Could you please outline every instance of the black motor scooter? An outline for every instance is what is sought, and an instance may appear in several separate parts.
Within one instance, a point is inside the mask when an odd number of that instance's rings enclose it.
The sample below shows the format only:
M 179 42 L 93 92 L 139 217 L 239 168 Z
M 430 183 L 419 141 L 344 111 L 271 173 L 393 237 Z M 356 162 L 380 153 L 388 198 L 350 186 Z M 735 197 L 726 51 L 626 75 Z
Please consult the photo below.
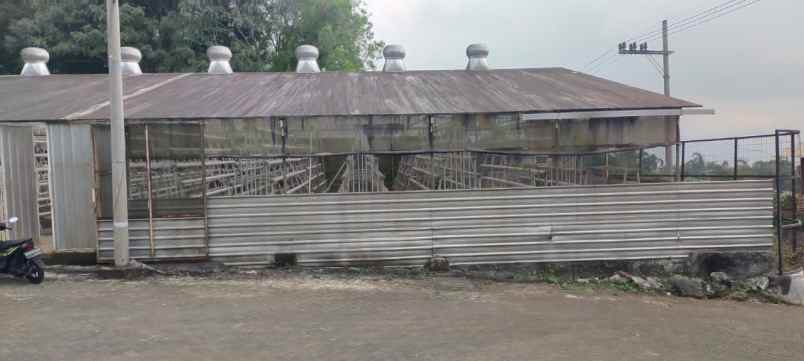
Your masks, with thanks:
M 45 275 L 44 268 L 44 264 L 42 260 L 42 251 L 35 247 L 32 239 L 16 241 L 14 240 L 8 241 L 0 241 L 0 273 L 10 274 L 17 277 L 25 277 L 30 283 L 39 284 L 43 282 Z M 0 231 L 11 229 L 18 221 L 18 217 L 12 217 L 6 222 L 0 222 Z

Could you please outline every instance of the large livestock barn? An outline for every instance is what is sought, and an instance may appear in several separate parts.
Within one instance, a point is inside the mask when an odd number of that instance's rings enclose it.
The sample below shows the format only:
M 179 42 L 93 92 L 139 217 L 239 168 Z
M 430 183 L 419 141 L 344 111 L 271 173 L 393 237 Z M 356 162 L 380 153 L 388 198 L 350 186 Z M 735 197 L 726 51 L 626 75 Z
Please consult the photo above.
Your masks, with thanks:
M 587 259 L 679 257 L 690 249 L 641 247 L 620 252 L 579 248 L 562 254 L 541 250 L 509 251 L 516 241 L 558 237 L 558 222 L 550 226 L 519 223 L 514 215 L 531 207 L 521 200 L 551 196 L 511 193 L 511 189 L 543 187 L 593 198 L 601 190 L 579 188 L 569 191 L 560 186 L 641 182 L 639 178 L 678 163 L 679 117 L 699 105 L 563 68 L 492 69 L 487 62 L 488 48 L 477 43 L 467 49 L 468 62 L 464 70 L 405 71 L 403 47 L 387 46 L 385 69 L 374 72 L 321 72 L 316 64 L 317 50 L 309 45 L 298 48 L 299 65 L 296 73 L 236 73 L 227 62 L 233 54 L 223 47 L 209 48 L 210 72 L 197 74 L 141 74 L 137 49 L 124 48 L 124 87 L 132 257 L 143 260 L 218 259 L 234 264 L 272 263 L 276 254 L 290 254 L 302 264 L 342 264 L 383 261 L 392 264 L 419 264 L 438 252 L 433 249 L 440 222 L 457 221 L 444 227 L 455 233 L 443 239 L 475 238 L 486 243 L 503 239 L 506 262 L 560 259 Z M 36 204 L 42 192 L 36 182 L 45 181 L 54 249 L 96 249 L 99 261 L 111 260 L 111 173 L 107 75 L 48 75 L 46 51 L 26 49 L 26 69 L 21 76 L 0 76 L 0 115 L 3 161 L 8 169 L 33 162 L 33 132 L 47 141 L 46 177 L 29 170 L 5 175 L 26 181 L 2 189 L 13 211 L 24 214 L 23 233 L 38 234 L 41 211 L 24 204 Z M 613 150 L 656 148 L 651 170 L 645 172 L 643 153 L 629 159 L 609 155 Z M 765 233 L 742 238 L 727 246 L 766 247 Z M 454 255 L 468 263 L 500 261 L 482 253 Z M 685 186 L 656 184 L 658 199 Z M 741 185 L 710 185 L 713 189 L 743 187 L 750 193 L 766 183 Z M 616 213 L 594 219 L 599 224 L 631 217 Z M 646 189 L 616 188 L 609 197 L 630 197 L 624 193 Z M 662 242 L 660 225 L 649 233 Z M 459 212 L 437 218 L 437 210 Z M 578 219 L 575 207 L 564 219 Z M 638 206 L 624 205 L 621 211 L 636 210 Z M 678 228 L 680 219 L 666 219 Z M 506 189 L 495 193 L 481 192 L 488 189 Z M 722 244 L 698 245 L 716 249 Z

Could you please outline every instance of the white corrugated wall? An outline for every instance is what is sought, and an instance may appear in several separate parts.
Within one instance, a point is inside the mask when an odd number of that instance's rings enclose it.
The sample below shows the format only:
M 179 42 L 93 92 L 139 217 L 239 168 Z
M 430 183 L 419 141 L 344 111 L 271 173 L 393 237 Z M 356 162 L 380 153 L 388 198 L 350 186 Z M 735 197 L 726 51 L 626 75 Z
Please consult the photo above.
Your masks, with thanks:
M 2 200 L 0 217 L 4 222 L 8 217 L 17 216 L 20 220 L 14 228 L 4 236 L 8 239 L 39 238 L 39 226 L 37 198 L 38 194 L 37 175 L 35 169 L 32 127 L 26 126 L 0 126 L 0 160 L 2 164 L 0 171 Z
M 53 226 L 53 240 L 54 250 L 95 249 L 97 242 L 97 235 L 95 207 L 93 194 L 94 178 L 93 151 L 90 125 L 76 124 L 48 124 L 48 143 L 50 192 L 52 200 Z

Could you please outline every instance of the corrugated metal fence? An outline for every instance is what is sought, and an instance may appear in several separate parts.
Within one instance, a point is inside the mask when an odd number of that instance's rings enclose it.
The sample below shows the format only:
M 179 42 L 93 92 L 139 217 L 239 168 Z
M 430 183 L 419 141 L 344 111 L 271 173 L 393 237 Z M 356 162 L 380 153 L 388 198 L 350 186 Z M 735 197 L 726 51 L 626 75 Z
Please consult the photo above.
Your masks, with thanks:
M 88 177 L 94 174 L 91 129 L 89 125 L 78 125 L 50 124 L 47 129 L 48 133 L 48 143 L 49 171 L 51 194 L 53 245 L 55 249 L 60 250 L 90 249 L 94 247 L 92 237 L 97 232 L 96 225 L 95 205 L 93 201 L 93 178 Z
M 773 244 L 773 185 L 771 181 L 736 181 L 512 189 L 463 191 L 330 194 L 210 198 L 208 205 L 209 257 L 230 264 L 271 264 L 276 254 L 293 253 L 301 265 L 330 266 L 353 264 L 421 265 L 434 256 L 447 257 L 453 265 L 531 262 L 642 259 L 687 257 L 690 252 L 705 250 L 768 250 Z
M 36 176 L 32 128 L 21 126 L 0 126 L 0 218 L 4 221 L 8 218 L 15 216 L 19 218 L 19 223 L 8 232 L 0 232 L 0 240 L 7 239 L 39 238 L 39 225 L 37 199 L 38 193 L 38 180 Z
M 151 226 L 147 220 L 129 220 L 130 257 L 137 260 L 163 261 L 170 260 L 193 260 L 206 258 L 207 253 L 206 244 L 206 237 L 203 218 L 178 218 L 174 219 L 154 219 L 153 226 L 153 237 L 150 237 Z M 113 228 L 113 220 L 98 220 L 98 241 L 97 258 L 99 262 L 110 262 L 114 260 Z

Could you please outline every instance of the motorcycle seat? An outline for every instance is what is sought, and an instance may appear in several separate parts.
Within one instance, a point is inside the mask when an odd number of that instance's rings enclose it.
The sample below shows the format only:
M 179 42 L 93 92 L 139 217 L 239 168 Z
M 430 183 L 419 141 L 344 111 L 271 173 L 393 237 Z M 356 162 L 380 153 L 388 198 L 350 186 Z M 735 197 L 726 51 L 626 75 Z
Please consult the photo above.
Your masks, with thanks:
M 0 251 L 4 251 L 13 247 L 19 246 L 28 241 L 29 240 L 13 240 L 9 241 L 0 241 Z

